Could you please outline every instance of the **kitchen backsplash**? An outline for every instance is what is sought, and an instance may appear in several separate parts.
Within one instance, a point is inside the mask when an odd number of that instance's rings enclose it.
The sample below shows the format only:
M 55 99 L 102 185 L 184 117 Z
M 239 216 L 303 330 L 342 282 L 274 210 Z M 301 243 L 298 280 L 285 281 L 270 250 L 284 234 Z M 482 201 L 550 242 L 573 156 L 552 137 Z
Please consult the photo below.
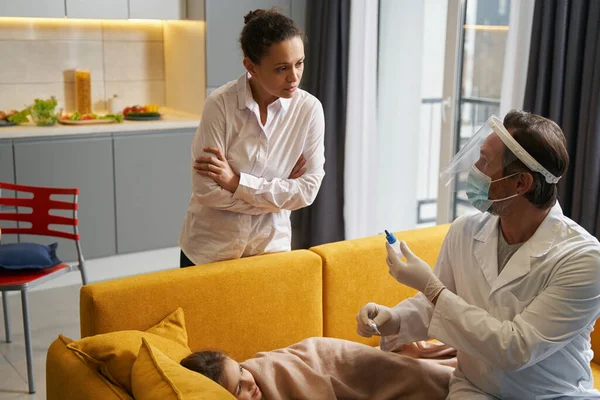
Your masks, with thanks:
M 124 105 L 154 103 L 161 105 L 165 103 L 165 73 L 163 21 L 66 20 L 57 19 L 16 19 L 0 18 L 0 109 L 21 109 L 38 97 L 48 97 L 54 95 L 62 106 L 69 112 L 75 108 L 74 79 L 72 71 L 76 68 L 85 68 L 91 70 L 92 86 L 92 101 L 94 110 L 107 110 L 107 99 L 117 93 Z

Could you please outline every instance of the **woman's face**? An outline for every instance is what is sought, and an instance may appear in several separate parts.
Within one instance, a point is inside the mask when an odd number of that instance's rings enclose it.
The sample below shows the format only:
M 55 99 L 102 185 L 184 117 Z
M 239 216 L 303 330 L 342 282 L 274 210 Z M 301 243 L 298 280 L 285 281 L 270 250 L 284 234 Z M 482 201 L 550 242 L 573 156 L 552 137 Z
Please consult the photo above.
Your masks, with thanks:
M 262 57 L 259 64 L 255 64 L 248 58 L 244 58 L 244 65 L 253 78 L 267 94 L 275 97 L 290 98 L 294 96 L 302 77 L 304 66 L 304 46 L 301 37 L 295 37 L 270 46 L 266 55 Z
M 256 383 L 252 374 L 246 369 L 242 368 L 240 364 L 228 357 L 225 359 L 223 367 L 223 374 L 221 380 L 221 385 L 239 400 L 259 400 L 263 398 L 262 393 Z

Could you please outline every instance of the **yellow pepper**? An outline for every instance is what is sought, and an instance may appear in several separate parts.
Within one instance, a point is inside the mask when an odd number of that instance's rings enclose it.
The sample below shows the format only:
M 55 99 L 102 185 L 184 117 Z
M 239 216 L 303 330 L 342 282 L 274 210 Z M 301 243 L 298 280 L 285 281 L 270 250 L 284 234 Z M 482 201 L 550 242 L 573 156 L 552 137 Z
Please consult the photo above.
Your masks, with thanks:
M 159 108 L 157 104 L 149 104 L 145 105 L 146 112 L 158 112 Z

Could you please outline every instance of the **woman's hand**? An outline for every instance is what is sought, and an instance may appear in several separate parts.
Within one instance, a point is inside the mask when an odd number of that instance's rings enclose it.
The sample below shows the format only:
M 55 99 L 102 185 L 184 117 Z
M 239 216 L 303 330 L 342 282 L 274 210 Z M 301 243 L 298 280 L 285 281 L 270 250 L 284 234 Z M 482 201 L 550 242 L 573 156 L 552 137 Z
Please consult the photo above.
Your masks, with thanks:
M 214 154 L 217 157 L 209 156 L 204 156 L 196 158 L 194 168 L 196 172 L 211 179 L 224 189 L 234 194 L 239 185 L 240 177 L 234 172 L 226 159 L 220 149 L 212 147 L 205 147 L 203 151 Z
M 305 171 L 306 173 L 306 168 L 303 167 L 306 165 L 306 160 L 303 155 L 301 155 L 294 167 L 288 179 L 295 179 L 299 178 L 304 175 Z

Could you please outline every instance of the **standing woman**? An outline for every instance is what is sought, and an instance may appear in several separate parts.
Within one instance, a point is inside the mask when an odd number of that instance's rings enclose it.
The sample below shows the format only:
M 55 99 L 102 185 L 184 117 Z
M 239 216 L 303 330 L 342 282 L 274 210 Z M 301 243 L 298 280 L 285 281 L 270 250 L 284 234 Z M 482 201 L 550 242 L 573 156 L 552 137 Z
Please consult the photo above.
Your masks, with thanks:
M 206 100 L 200 125 L 192 145 L 192 181 L 193 191 L 179 241 L 181 249 L 181 267 L 274 252 L 288 251 L 291 247 L 290 211 L 306 207 L 314 201 L 324 176 L 324 115 L 321 103 L 313 96 L 299 88 L 304 66 L 304 34 L 293 20 L 273 10 L 256 10 L 246 14 L 240 40 L 244 57 L 243 64 L 248 72 L 212 92 Z

